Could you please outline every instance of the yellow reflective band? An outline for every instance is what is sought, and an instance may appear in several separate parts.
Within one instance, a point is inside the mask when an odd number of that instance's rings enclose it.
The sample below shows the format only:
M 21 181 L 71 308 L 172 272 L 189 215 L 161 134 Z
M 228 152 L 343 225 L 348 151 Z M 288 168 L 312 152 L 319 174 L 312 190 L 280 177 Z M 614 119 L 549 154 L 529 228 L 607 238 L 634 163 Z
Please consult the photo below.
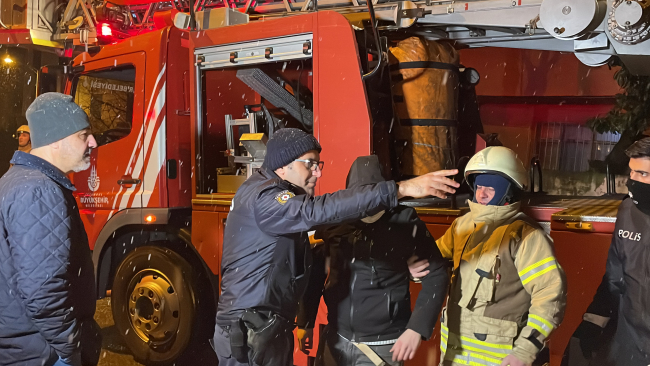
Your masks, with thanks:
M 521 271 L 519 273 L 520 278 L 521 277 L 525 275 L 525 274 L 533 269 L 538 267 L 551 261 L 555 260 L 555 258 L 553 257 L 548 257 L 527 267 Z
M 453 333 L 450 334 L 454 337 L 451 341 L 445 340 L 446 347 L 450 344 L 456 349 L 467 350 L 502 358 L 509 354 L 513 347 L 512 345 L 506 345 L 498 344 L 475 340 L 464 336 L 459 336 Z
M 489 362 L 494 363 L 500 365 L 502 361 L 502 360 L 491 358 L 483 355 L 477 354 L 471 354 L 471 357 L 474 358 L 483 360 Z
M 533 314 L 529 314 L 528 325 L 535 329 L 536 329 L 546 337 L 547 337 L 554 328 L 552 324 L 543 318 Z
M 467 341 L 481 346 L 484 346 L 492 348 L 509 350 L 513 348 L 512 345 L 504 345 L 486 342 L 472 339 L 464 336 L 460 336 L 461 340 Z
M 529 277 L 522 281 L 522 284 L 525 285 L 534 279 L 552 270 L 557 268 L 557 265 L 553 265 Z
M 545 330 L 540 326 L 537 324 L 529 322 L 528 325 L 529 326 L 537 330 L 546 337 L 548 337 L 549 333 L 549 332 Z
M 482 348 L 474 347 L 465 345 L 461 345 L 462 349 L 477 352 L 479 352 L 502 358 L 507 357 L 508 353 L 489 351 Z
M 497 359 L 485 356 L 481 354 L 473 353 L 462 351 L 458 351 L 452 350 L 449 354 L 445 354 L 444 359 L 451 361 L 454 363 L 466 365 L 477 366 L 500 366 L 503 359 Z

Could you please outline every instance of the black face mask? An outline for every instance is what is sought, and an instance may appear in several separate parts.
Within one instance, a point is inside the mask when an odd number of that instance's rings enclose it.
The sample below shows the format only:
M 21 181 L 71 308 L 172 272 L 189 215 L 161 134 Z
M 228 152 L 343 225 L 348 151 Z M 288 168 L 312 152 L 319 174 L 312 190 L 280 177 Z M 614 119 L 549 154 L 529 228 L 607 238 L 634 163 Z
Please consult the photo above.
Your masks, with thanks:
M 650 184 L 643 183 L 628 178 L 627 185 L 629 191 L 629 195 L 639 210 L 648 215 L 650 215 Z

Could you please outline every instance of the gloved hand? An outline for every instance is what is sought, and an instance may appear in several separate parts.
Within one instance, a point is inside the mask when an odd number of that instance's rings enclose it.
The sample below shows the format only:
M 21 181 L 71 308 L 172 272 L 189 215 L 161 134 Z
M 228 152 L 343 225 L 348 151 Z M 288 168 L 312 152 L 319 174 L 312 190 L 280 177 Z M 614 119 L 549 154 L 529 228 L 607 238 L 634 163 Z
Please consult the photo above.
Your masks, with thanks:
M 603 328 L 595 324 L 588 321 L 582 321 L 581 323 L 572 336 L 580 340 L 580 347 L 585 358 L 590 360 L 592 357 L 592 353 L 596 351 L 599 339 L 603 332 Z
M 54 364 L 53 366 L 81 366 L 81 355 L 80 353 L 76 353 L 71 356 L 71 357 L 64 359 L 60 357 L 59 358 Z
M 249 348 L 248 356 L 249 360 L 260 366 L 290 366 L 292 358 L 292 353 L 294 349 L 294 341 L 293 330 L 296 325 L 276 314 L 269 316 L 254 309 L 246 309 L 241 318 L 248 329 L 248 337 L 247 341 Z
M 303 328 L 298 328 L 296 334 L 297 332 L 297 339 L 299 344 L 299 348 L 303 353 L 308 354 L 311 349 L 312 349 L 313 345 L 313 328 L 301 329 Z

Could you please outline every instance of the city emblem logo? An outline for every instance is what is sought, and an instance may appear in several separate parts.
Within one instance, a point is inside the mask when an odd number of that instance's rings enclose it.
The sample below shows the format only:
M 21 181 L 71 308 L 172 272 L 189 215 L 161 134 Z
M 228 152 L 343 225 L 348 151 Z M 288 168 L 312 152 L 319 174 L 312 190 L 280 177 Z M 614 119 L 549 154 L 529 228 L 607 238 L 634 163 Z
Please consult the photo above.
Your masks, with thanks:
M 88 186 L 91 191 L 94 192 L 98 190 L 100 183 L 100 179 L 97 175 L 96 168 L 97 167 L 93 166 L 89 177 L 88 180 Z
M 287 190 L 280 192 L 276 197 L 277 202 L 282 205 L 286 204 L 286 203 L 290 198 L 295 197 L 295 194 L 293 192 Z

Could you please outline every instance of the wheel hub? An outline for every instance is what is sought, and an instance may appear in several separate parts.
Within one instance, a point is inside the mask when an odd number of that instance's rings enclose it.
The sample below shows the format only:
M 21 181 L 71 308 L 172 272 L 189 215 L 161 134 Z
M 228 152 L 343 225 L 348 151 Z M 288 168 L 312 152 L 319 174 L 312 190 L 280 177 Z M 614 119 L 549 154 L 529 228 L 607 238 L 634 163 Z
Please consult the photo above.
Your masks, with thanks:
M 179 324 L 179 312 L 180 306 L 176 292 L 168 278 L 158 270 L 147 269 L 138 273 L 133 279 L 131 285 L 132 291 L 128 302 L 131 325 L 138 336 L 144 341 L 153 346 L 162 345 L 171 339 L 176 334 Z

